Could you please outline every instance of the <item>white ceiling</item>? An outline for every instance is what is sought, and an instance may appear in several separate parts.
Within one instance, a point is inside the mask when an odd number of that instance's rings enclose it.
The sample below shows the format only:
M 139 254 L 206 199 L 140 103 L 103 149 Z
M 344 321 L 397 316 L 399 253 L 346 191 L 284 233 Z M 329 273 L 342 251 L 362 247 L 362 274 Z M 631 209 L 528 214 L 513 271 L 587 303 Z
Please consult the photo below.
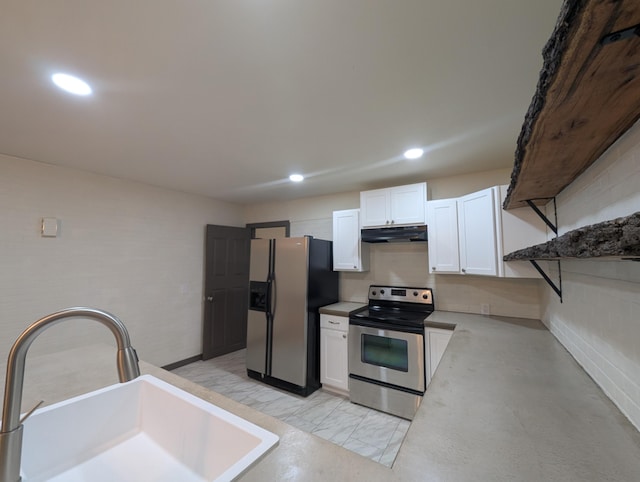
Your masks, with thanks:
M 110 0 L 101 2 L 80 0 L 0 0 L 0 153 L 76 168 L 240 203 L 250 203 L 350 191 L 511 166 L 517 138 L 542 65 L 541 50 L 551 34 L 562 0 Z M 91 83 L 95 93 L 89 97 L 73 97 L 55 88 L 49 78 L 57 70 L 77 75 Z M 402 160 L 403 150 L 422 145 L 428 153 L 419 161 Z M 307 181 L 293 186 L 286 178 L 295 171 L 307 176 Z

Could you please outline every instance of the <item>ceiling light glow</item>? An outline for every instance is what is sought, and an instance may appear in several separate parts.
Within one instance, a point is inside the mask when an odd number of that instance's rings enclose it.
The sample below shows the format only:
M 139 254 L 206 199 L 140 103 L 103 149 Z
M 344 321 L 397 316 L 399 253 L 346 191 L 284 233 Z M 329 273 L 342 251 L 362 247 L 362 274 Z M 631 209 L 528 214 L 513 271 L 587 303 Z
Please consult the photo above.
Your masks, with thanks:
M 408 159 L 417 159 L 421 157 L 424 153 L 423 149 L 419 148 L 413 148 L 404 152 L 404 157 Z
M 293 174 L 289 176 L 289 179 L 293 182 L 300 182 L 304 180 L 304 176 L 299 174 Z
M 67 74 L 61 73 L 57 73 L 51 76 L 52 80 L 59 88 L 75 95 L 86 96 L 92 93 L 91 87 L 83 80 Z

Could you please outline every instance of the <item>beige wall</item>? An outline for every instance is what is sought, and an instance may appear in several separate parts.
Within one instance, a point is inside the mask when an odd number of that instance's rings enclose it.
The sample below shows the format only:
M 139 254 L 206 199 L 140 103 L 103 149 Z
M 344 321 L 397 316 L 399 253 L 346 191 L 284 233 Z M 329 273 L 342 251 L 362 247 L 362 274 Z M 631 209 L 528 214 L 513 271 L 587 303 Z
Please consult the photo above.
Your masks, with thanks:
M 450 198 L 462 196 L 489 187 L 497 185 L 508 184 L 513 169 L 509 168 L 460 175 L 443 178 L 428 180 L 428 199 L 433 200 Z
M 481 304 L 489 304 L 491 313 L 497 315 L 538 319 L 540 315 L 539 296 L 539 281 L 535 279 L 511 279 L 477 276 L 443 275 L 428 275 L 428 260 L 427 245 L 423 243 L 397 243 L 393 244 L 371 244 L 370 262 L 371 266 L 370 272 L 358 273 L 340 273 L 341 294 L 342 300 L 355 301 L 366 301 L 369 285 L 378 283 L 404 286 L 433 287 L 436 306 L 437 310 L 475 313 L 481 313 Z
M 428 286 L 434 288 L 437 308 L 442 310 L 480 313 L 482 303 L 489 304 L 492 314 L 530 318 L 540 318 L 539 293 L 540 286 L 538 280 L 505 279 L 454 275 L 429 275 L 427 247 L 425 243 L 399 243 L 393 244 L 375 244 L 370 246 L 370 271 L 363 273 L 340 273 L 341 300 L 362 302 L 367 300 L 367 291 L 370 284 L 378 283 L 411 286 Z M 332 239 L 332 211 L 359 207 L 359 192 L 338 195 L 317 197 L 285 202 L 248 206 L 245 210 L 246 222 L 265 222 L 286 219 L 291 220 L 291 236 L 311 235 L 324 239 Z M 508 182 L 512 170 L 502 169 L 445 178 L 428 180 L 429 199 L 456 197 L 488 187 Z
M 238 206 L 142 184 L 16 158 L 0 155 L 0 357 L 4 360 L 13 341 L 26 326 L 41 316 L 66 307 L 82 305 L 106 309 L 122 319 L 130 331 L 132 342 L 142 359 L 160 365 L 191 357 L 201 352 L 204 233 L 206 223 L 244 226 L 242 209 Z M 34 344 L 31 351 L 44 353 L 67 347 L 102 341 L 111 342 L 111 335 L 97 323 L 85 320 L 68 322 L 48 330 Z M 39 230 L 41 217 L 55 217 L 61 221 L 60 235 L 55 238 L 41 237 Z
M 244 212 L 246 223 L 255 223 L 284 220 L 295 222 L 330 218 L 333 211 L 343 209 L 355 208 L 359 207 L 359 192 L 351 192 L 332 195 L 304 198 L 293 201 L 281 202 L 263 203 L 246 206 Z
M 552 332 L 635 425 L 640 428 L 640 262 L 626 261 L 562 260 L 561 265 L 563 302 L 546 286 L 543 293 L 544 321 Z M 636 125 L 621 138 L 595 163 L 557 197 L 557 210 L 560 234 L 579 227 L 631 214 L 640 210 L 640 123 Z M 550 271 L 557 277 L 556 263 L 549 263 Z

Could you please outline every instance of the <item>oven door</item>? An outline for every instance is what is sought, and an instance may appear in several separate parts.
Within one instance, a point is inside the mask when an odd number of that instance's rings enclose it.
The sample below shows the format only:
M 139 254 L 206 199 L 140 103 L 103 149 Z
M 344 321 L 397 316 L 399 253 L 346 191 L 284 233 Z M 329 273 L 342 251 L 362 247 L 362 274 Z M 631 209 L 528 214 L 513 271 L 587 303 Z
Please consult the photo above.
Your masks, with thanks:
M 350 324 L 349 329 L 349 373 L 375 381 L 409 389 L 424 393 L 425 384 L 424 334 L 410 333 L 388 328 L 365 326 Z

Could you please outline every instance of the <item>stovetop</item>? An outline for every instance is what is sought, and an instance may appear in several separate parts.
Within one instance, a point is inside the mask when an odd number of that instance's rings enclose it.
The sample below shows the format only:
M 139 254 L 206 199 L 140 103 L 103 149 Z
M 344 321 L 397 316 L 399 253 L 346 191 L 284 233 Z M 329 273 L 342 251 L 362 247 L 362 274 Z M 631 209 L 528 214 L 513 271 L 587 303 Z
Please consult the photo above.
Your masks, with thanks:
M 351 318 L 385 324 L 415 327 L 423 326 L 425 320 L 434 310 L 433 294 L 431 288 L 400 287 L 376 285 L 371 285 L 369 289 L 369 304 L 368 308 L 353 314 Z
M 355 318 L 363 319 L 397 325 L 412 326 L 422 326 L 425 320 L 432 312 L 424 312 L 408 311 L 400 309 L 388 309 L 376 307 L 370 307 L 351 315 Z

